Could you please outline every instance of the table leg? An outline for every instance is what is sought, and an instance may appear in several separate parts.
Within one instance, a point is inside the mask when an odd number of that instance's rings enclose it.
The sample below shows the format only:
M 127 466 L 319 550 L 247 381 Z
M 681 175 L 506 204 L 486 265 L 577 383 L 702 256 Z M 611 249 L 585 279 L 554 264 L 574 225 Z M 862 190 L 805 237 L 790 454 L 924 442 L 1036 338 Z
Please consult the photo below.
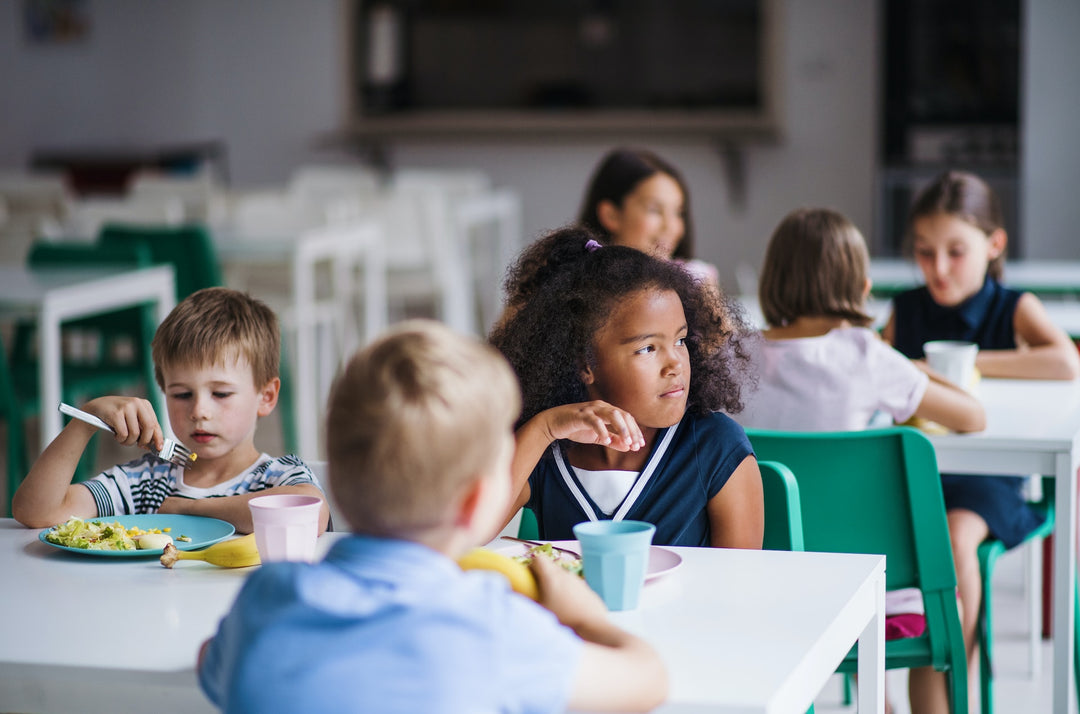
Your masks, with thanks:
M 57 407 L 61 400 L 62 367 L 61 362 L 61 314 L 47 301 L 40 314 L 39 325 L 39 390 L 41 410 L 40 427 L 40 448 L 39 453 L 47 447 L 60 431 L 62 427 L 62 419 Z
M 1076 541 L 1076 486 L 1073 479 L 1077 466 L 1072 454 L 1060 454 L 1056 457 L 1055 480 L 1055 506 L 1056 518 L 1054 560 L 1054 586 L 1053 609 L 1054 643 L 1053 679 L 1054 685 L 1053 711 L 1065 714 L 1074 711 L 1072 692 L 1074 688 L 1073 673 L 1074 622 L 1073 613 L 1073 601 L 1076 570 L 1074 545 Z
M 883 713 L 885 704 L 884 691 L 884 674 L 885 652 L 884 617 L 885 578 L 883 572 L 875 585 L 875 598 L 876 602 L 873 616 L 860 636 L 858 643 L 858 711 Z

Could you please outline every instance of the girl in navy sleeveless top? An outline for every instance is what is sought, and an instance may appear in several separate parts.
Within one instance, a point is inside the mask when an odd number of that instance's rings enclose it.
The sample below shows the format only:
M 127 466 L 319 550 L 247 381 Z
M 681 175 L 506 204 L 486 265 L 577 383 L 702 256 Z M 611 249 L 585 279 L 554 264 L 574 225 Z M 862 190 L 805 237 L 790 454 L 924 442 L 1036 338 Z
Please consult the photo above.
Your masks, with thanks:
M 543 540 L 573 539 L 572 525 L 587 520 L 641 520 L 655 524 L 654 545 L 761 548 L 763 530 L 763 499 L 760 472 L 744 430 L 720 409 L 733 414 L 741 408 L 740 389 L 750 367 L 739 338 L 749 332 L 721 293 L 695 280 L 678 265 L 623 246 L 601 246 L 587 228 L 571 226 L 541 239 L 522 254 L 507 280 L 508 318 L 493 331 L 491 341 L 513 365 L 522 389 L 523 411 L 517 430 L 512 472 L 516 497 L 506 520 L 524 505 L 534 510 Z
M 979 345 L 976 367 L 984 377 L 1074 379 L 1080 374 L 1080 360 L 1075 346 L 1063 331 L 1051 323 L 1038 297 L 1004 287 L 1000 282 L 1007 238 L 996 196 L 986 183 L 970 173 L 946 172 L 918 195 L 908 217 L 908 232 L 917 264 L 923 272 L 925 285 L 895 297 L 892 316 L 882 336 L 911 359 L 924 358 L 923 343 L 941 339 L 972 341 Z M 971 669 L 973 663 L 975 631 L 981 604 L 981 580 L 976 549 L 990 535 L 1012 548 L 1041 523 L 1021 494 L 1021 478 L 942 474 L 942 480 L 961 603 L 962 627 Z M 945 705 L 945 675 L 927 670 L 911 672 L 912 711 L 934 711 Z

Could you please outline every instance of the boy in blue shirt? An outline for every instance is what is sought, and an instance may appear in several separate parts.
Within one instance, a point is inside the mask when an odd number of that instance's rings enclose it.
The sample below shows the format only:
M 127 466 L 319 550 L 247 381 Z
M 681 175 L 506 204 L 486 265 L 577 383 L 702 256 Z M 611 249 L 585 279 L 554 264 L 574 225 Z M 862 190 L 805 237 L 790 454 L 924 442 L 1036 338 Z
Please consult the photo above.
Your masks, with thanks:
M 516 381 L 507 363 L 491 348 L 433 322 L 417 321 L 404 324 L 353 357 L 330 398 L 327 433 L 330 488 L 355 534 L 336 542 L 322 562 L 267 564 L 251 576 L 216 633 L 200 652 L 199 681 L 210 700 L 225 711 L 446 712 L 553 712 L 574 709 L 645 711 L 661 703 L 668 689 L 664 666 L 650 645 L 610 624 L 602 601 L 579 579 L 543 558 L 534 561 L 541 605 L 511 592 L 504 578 L 489 572 L 463 572 L 453 560 L 497 531 L 510 499 L 510 467 L 514 450 L 513 425 L 521 406 Z

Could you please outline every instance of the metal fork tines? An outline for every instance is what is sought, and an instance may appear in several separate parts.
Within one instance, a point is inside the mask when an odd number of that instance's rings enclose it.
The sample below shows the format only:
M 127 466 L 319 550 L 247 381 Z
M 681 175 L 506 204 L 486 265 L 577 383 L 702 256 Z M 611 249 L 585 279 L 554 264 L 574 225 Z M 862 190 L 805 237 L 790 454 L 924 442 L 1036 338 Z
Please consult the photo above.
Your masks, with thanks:
M 169 438 L 165 438 L 162 449 L 158 451 L 150 451 L 163 460 L 171 462 L 184 468 L 192 468 L 195 460 L 198 458 L 197 454 L 181 444 Z
M 198 455 L 181 444 L 170 438 L 165 438 L 162 449 L 158 450 L 151 448 L 147 450 L 159 458 L 185 468 L 191 468 Z M 60 412 L 115 435 L 115 430 L 108 424 L 99 418 L 89 413 L 64 403 L 60 403 L 58 407 Z

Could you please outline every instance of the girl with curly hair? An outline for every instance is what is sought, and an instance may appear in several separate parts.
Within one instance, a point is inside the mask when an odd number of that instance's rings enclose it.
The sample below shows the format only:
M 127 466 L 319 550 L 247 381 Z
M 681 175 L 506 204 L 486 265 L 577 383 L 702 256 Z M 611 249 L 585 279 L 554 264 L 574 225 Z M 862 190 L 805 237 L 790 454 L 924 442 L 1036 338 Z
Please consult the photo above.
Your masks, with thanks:
M 542 539 L 572 539 L 572 525 L 587 520 L 641 520 L 656 524 L 654 544 L 669 545 L 761 548 L 763 530 L 763 495 L 757 463 L 743 429 L 719 409 L 733 413 L 741 408 L 741 388 L 748 375 L 740 337 L 747 332 L 739 315 L 721 294 L 696 281 L 679 266 L 622 246 L 601 246 L 586 228 L 572 227 L 556 231 L 527 249 L 506 280 L 511 315 L 491 334 L 491 342 L 509 359 L 523 390 L 523 412 L 518 424 L 512 471 L 516 496 L 510 516 L 524 505 L 535 511 Z

